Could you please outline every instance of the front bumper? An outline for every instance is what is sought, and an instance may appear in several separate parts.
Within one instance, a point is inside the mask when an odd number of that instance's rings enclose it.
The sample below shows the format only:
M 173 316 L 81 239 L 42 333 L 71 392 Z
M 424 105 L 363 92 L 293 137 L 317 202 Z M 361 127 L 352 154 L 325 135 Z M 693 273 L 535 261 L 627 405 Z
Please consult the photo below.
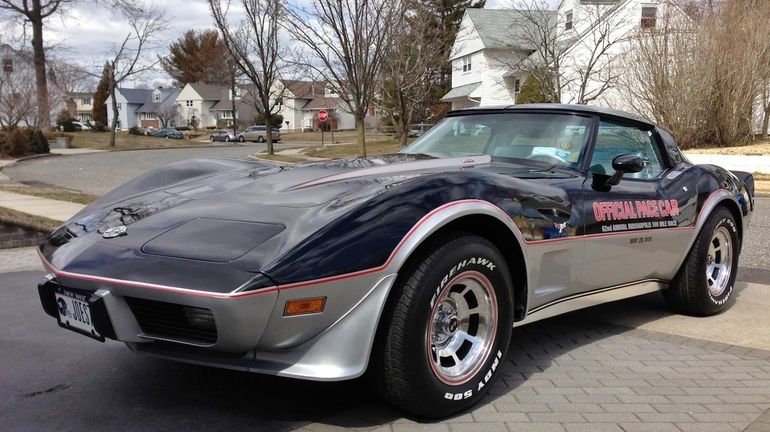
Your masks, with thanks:
M 92 293 L 89 302 L 95 329 L 103 337 L 124 342 L 134 351 L 185 362 L 305 379 L 329 381 L 355 378 L 365 371 L 380 314 L 396 275 L 369 274 L 359 277 L 317 283 L 298 289 L 282 289 L 278 287 L 249 295 L 226 295 L 215 297 L 188 295 L 125 285 L 109 285 L 61 277 L 51 274 L 38 287 L 42 307 L 49 316 L 58 317 L 54 293 L 57 286 Z M 323 313 L 287 317 L 282 314 L 286 300 L 318 296 L 327 296 L 327 306 Z M 204 326 L 207 317 L 211 317 L 212 325 Z

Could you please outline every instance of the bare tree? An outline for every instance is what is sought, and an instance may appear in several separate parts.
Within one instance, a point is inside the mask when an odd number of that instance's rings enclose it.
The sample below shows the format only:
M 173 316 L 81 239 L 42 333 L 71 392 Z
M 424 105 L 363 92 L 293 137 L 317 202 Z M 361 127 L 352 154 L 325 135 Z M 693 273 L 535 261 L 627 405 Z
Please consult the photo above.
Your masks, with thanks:
M 763 140 L 767 140 L 768 138 L 770 123 L 770 78 L 765 80 L 765 81 L 761 96 L 761 105 L 763 112 L 762 114 L 763 118 L 760 131 Z
M 0 9 L 21 18 L 32 27 L 32 41 L 34 70 L 36 89 L 37 116 L 38 122 L 37 127 L 47 130 L 50 129 L 50 109 L 46 68 L 46 57 L 43 40 L 43 26 L 46 19 L 61 10 L 59 9 L 74 0 L 0 0 Z
M 382 66 L 379 94 L 377 101 L 378 108 L 388 116 L 396 127 L 400 144 L 406 145 L 409 128 L 415 116 L 425 111 L 427 98 L 433 84 L 431 77 L 433 73 L 432 67 L 444 61 L 439 34 L 429 27 L 431 23 L 422 18 L 424 5 L 415 2 L 404 6 L 406 10 L 392 24 L 401 30 L 392 36 L 390 44 L 387 46 Z
M 210 8 L 217 28 L 222 35 L 231 59 L 239 71 L 248 78 L 253 87 L 254 92 L 251 96 L 255 110 L 264 115 L 266 130 L 267 151 L 270 155 L 274 154 L 272 131 L 272 118 L 277 113 L 282 102 L 283 88 L 276 85 L 281 77 L 282 62 L 279 44 L 279 21 L 284 10 L 279 0 L 241 0 L 246 17 L 238 27 L 231 28 L 228 19 L 230 2 L 225 3 L 221 0 L 209 0 Z M 233 116 L 237 117 L 235 103 L 235 76 L 233 72 L 231 82 L 231 97 L 233 109 Z
M 563 69 L 568 81 L 567 86 L 571 91 L 574 99 L 568 101 L 580 104 L 586 104 L 597 99 L 607 91 L 617 86 L 622 70 L 619 63 L 623 53 L 621 44 L 627 39 L 629 19 L 624 13 L 621 2 L 616 6 L 607 7 L 601 4 L 586 4 L 581 6 L 581 20 L 585 20 L 588 28 L 580 33 L 574 41 L 565 50 L 565 59 L 562 63 Z
M 109 91 L 113 116 L 111 127 L 110 146 L 114 148 L 119 112 L 116 94 L 117 88 L 122 82 L 131 77 L 152 69 L 158 61 L 156 56 L 153 62 L 143 63 L 141 61 L 143 52 L 145 52 L 149 45 L 165 27 L 166 21 L 162 11 L 154 7 L 147 9 L 127 6 L 121 9 L 131 28 L 130 32 L 123 38 L 122 42 L 108 61 L 110 78 L 109 83 Z
M 640 112 L 654 117 L 657 121 L 671 129 L 682 147 L 722 146 L 737 145 L 752 138 L 752 122 L 756 110 L 761 110 L 766 116 L 767 100 L 759 104 L 763 94 L 767 95 L 767 84 L 770 79 L 770 28 L 766 25 L 770 18 L 770 3 L 747 4 L 733 3 L 705 5 L 693 15 L 698 19 L 692 19 L 677 6 L 670 6 L 658 19 L 658 25 L 653 29 L 641 29 L 630 46 L 623 89 L 629 99 Z
M 551 10 L 547 0 L 524 0 L 513 3 L 514 11 L 512 22 L 506 34 L 499 36 L 508 41 L 516 41 L 516 46 L 512 46 L 515 55 L 508 55 L 498 60 L 512 70 L 533 76 L 538 82 L 540 90 L 547 100 L 553 102 L 561 101 L 563 88 L 570 82 L 560 73 L 563 67 L 563 63 L 570 40 L 565 34 L 565 28 L 557 26 L 557 17 L 556 12 Z
M 364 121 L 374 99 L 379 74 L 385 51 L 395 32 L 400 31 L 395 24 L 403 9 L 400 0 L 319 0 L 312 3 L 312 7 L 305 7 L 298 3 L 287 5 L 283 23 L 294 38 L 304 46 L 306 50 L 297 52 L 295 61 L 315 71 L 324 78 L 328 85 L 339 97 L 355 119 L 357 134 L 362 156 L 366 156 L 365 129 Z
M 176 122 L 179 118 L 179 106 L 175 103 L 168 103 L 164 105 L 158 102 L 155 114 L 158 119 L 160 123 L 160 128 L 168 128 L 172 124 Z
M 34 73 L 34 67 L 32 61 L 26 61 L 24 52 L 13 50 L 14 56 L 12 64 L 0 71 L 0 127 L 6 134 L 23 122 L 30 126 L 30 122 L 36 119 L 35 113 L 36 109 L 36 83 L 28 78 Z M 11 52 L 11 48 L 6 46 L 5 49 Z
M 49 63 L 48 74 L 49 78 L 52 85 L 49 92 L 49 97 L 51 108 L 55 110 L 59 107 L 63 107 L 72 102 L 71 98 L 73 93 L 86 92 L 90 92 L 94 90 L 96 84 L 94 76 L 88 71 L 75 64 L 60 61 Z
M 714 71 L 707 59 L 702 53 L 707 50 L 706 41 L 698 32 L 698 24 L 684 15 L 665 9 L 659 14 L 655 28 L 642 30 L 631 36 L 628 53 L 624 59 L 624 74 L 619 87 L 628 105 L 633 107 L 638 113 L 655 119 L 657 123 L 664 125 L 674 133 L 680 145 L 687 147 L 694 146 L 704 138 L 708 128 L 707 104 L 709 103 Z

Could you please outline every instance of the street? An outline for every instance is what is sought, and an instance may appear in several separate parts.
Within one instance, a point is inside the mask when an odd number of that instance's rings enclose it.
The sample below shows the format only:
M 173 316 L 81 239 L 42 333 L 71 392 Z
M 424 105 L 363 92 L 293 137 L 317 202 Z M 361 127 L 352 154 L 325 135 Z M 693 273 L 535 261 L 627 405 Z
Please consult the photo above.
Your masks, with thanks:
M 3 173 L 18 182 L 40 186 L 54 186 L 99 195 L 103 194 L 147 171 L 175 162 L 187 159 L 216 157 L 241 158 L 264 150 L 266 145 L 250 143 L 246 146 L 226 147 L 184 148 L 180 149 L 142 150 L 104 152 L 60 157 L 47 157 L 23 161 L 2 169 Z M 307 146 L 300 143 L 277 143 L 274 147 L 278 150 L 299 146 Z

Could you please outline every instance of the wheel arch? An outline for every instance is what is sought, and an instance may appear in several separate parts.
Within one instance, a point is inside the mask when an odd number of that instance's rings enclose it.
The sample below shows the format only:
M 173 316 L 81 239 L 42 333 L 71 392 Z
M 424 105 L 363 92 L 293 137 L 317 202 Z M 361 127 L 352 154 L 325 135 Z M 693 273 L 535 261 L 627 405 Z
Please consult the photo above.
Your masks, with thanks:
M 725 189 L 719 189 L 708 196 L 701 207 L 697 217 L 694 232 L 689 240 L 685 252 L 680 258 L 675 269 L 678 272 L 686 262 L 686 258 L 690 253 L 697 238 L 709 217 L 719 208 L 726 208 L 736 220 L 740 248 L 742 244 L 743 232 L 743 222 L 738 203 L 732 194 Z
M 743 225 L 743 216 L 741 212 L 740 206 L 735 197 L 727 190 L 721 189 L 714 192 L 705 200 L 698 217 L 696 235 L 700 232 L 708 219 L 718 208 L 723 207 L 729 211 L 735 219 L 737 227 L 739 240 L 742 244 L 744 226 Z M 691 242 L 694 242 L 694 237 Z
M 739 242 L 740 246 L 743 242 L 743 229 L 744 229 L 742 220 L 743 216 L 740 211 L 738 203 L 733 200 L 725 198 L 725 199 L 720 200 L 712 210 L 711 213 L 715 212 L 719 207 L 723 207 L 728 209 L 735 219 L 737 227 Z
M 522 235 L 507 213 L 492 203 L 478 200 L 464 200 L 445 210 L 437 213 L 432 217 L 426 217 L 427 221 L 415 231 L 393 262 L 398 276 L 394 288 L 408 275 L 409 270 L 426 251 L 431 250 L 441 238 L 453 232 L 459 232 L 477 235 L 490 241 L 501 251 L 506 261 L 514 287 L 514 322 L 523 319 L 526 312 L 528 296 L 526 254 Z M 392 288 L 388 298 L 388 304 L 395 295 Z

